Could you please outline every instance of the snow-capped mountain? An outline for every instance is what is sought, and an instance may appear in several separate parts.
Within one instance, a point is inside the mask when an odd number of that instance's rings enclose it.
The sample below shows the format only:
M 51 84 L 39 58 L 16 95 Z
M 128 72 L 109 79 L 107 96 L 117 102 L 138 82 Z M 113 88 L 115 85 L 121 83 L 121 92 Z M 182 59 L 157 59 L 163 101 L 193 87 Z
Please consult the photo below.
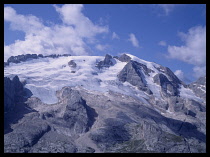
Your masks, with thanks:
M 28 130 L 27 138 L 20 136 L 28 145 L 19 145 L 20 141 L 16 139 L 13 143 L 17 143 L 13 152 L 103 152 L 205 152 L 205 128 L 206 106 L 205 93 L 198 94 L 195 89 L 194 84 L 188 85 L 178 79 L 176 75 L 168 68 L 155 63 L 143 60 L 130 54 L 124 54 L 121 56 L 86 56 L 54 55 L 46 57 L 40 55 L 36 56 L 28 55 L 24 55 L 10 58 L 5 64 L 4 72 L 5 82 L 5 99 L 4 103 L 7 114 L 5 122 L 8 124 L 7 129 L 11 127 L 15 131 L 8 131 L 5 134 L 5 152 L 12 151 L 9 140 L 13 137 L 20 134 L 23 129 Z M 13 110 L 19 110 L 18 103 L 29 112 L 23 113 L 24 117 L 12 125 L 11 122 L 13 118 L 9 113 L 15 111 L 9 111 L 8 107 L 15 106 Z M 24 89 L 20 88 L 18 94 L 11 92 L 20 79 Z M 51 136 L 55 136 L 62 140 L 59 146 L 55 142 Z M 203 89 L 206 84 L 201 84 L 199 87 L 196 83 L 196 88 Z M 10 99 L 11 95 L 21 98 L 17 100 Z M 35 124 L 29 124 L 31 119 L 36 119 Z M 30 129 L 30 126 L 37 128 L 35 132 Z M 53 148 L 46 145 L 50 140 Z M 19 76 L 15 80 L 10 81 L 15 75 Z M 45 151 L 40 149 L 45 147 Z

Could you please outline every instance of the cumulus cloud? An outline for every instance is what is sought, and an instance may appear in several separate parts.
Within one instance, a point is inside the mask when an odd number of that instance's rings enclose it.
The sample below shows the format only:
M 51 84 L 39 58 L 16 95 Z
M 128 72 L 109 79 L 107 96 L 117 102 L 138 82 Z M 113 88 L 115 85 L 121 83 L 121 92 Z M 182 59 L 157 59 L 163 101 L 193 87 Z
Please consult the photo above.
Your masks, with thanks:
M 94 47 L 98 50 L 101 51 L 107 50 L 105 49 L 109 48 L 109 45 L 105 44 L 106 45 L 98 44 Z
M 39 18 L 36 17 L 32 15 L 28 15 L 26 16 L 15 13 L 17 12 L 11 7 L 4 7 L 4 20 L 10 22 L 10 28 L 13 30 L 17 30 L 22 31 L 28 34 L 34 32 L 43 28 L 44 26 Z
M 114 31 L 112 34 L 112 39 L 119 39 L 119 37 Z
M 163 46 L 167 46 L 167 43 L 164 41 L 160 41 L 158 44 L 158 45 Z
M 173 46 L 169 45 L 168 48 L 168 57 L 173 59 L 177 59 L 185 62 L 189 64 L 191 64 L 195 66 L 193 70 L 194 70 L 195 73 L 198 73 L 194 75 L 197 77 L 198 77 L 202 75 L 205 75 L 206 59 L 206 26 L 202 27 L 203 26 L 197 26 L 189 29 L 187 33 L 180 32 L 179 35 L 181 39 L 184 43 L 184 45 L 180 46 Z
M 194 77 L 198 78 L 206 75 L 206 66 L 202 66 L 198 67 L 200 66 L 195 66 L 193 69 L 194 73 Z
M 139 43 L 136 37 L 133 33 L 130 33 L 129 35 L 129 39 L 127 40 L 131 41 L 132 45 L 135 47 L 139 47 Z
M 56 11 L 58 12 L 62 19 L 63 23 L 59 24 L 56 24 L 49 26 L 44 25 L 42 20 L 32 15 L 23 15 L 19 14 L 11 7 L 4 7 L 4 20 L 10 23 L 10 29 L 15 30 L 23 31 L 25 34 L 24 40 L 17 40 L 12 44 L 8 45 L 4 45 L 4 60 L 6 61 L 10 56 L 15 55 L 31 53 L 37 54 L 41 53 L 45 55 L 54 54 L 61 54 L 68 53 L 74 55 L 88 55 L 92 51 L 86 43 L 86 41 L 94 41 L 94 40 L 98 34 L 107 33 L 109 28 L 106 26 L 100 26 L 96 25 L 87 17 L 82 13 L 83 5 L 76 5 L 68 4 L 61 7 L 54 5 Z

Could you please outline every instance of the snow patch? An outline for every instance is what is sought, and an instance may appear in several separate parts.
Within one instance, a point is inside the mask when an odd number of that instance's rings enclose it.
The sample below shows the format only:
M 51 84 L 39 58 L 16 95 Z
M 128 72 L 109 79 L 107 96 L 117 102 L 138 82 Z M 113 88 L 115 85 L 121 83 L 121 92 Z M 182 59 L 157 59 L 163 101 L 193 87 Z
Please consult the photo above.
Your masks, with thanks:
M 182 84 L 179 90 L 180 92 L 180 96 L 184 98 L 191 99 L 192 99 L 199 102 L 203 102 L 203 100 L 195 95 L 193 91 L 191 89 L 187 88 L 185 88 Z

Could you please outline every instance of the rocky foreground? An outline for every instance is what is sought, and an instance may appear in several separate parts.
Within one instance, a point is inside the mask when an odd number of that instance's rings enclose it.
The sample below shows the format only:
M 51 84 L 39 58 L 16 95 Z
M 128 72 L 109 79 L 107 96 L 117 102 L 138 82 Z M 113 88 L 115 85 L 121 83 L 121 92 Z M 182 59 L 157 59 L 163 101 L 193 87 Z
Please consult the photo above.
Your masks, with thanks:
M 206 152 L 206 99 L 205 95 L 206 77 L 201 78 L 197 81 L 188 85 L 185 84 L 177 78 L 169 68 L 160 66 L 156 69 L 161 72 L 155 73 L 154 69 L 136 61 L 132 60 L 129 56 L 125 55 L 114 58 L 107 54 L 104 59 L 96 64 L 97 69 L 108 68 L 115 65 L 116 60 L 127 63 L 116 76 L 121 83 L 128 82 L 150 98 L 145 101 L 129 95 L 110 90 L 106 92 L 91 91 L 81 86 L 65 86 L 56 92 L 57 102 L 53 104 L 47 104 L 41 101 L 38 97 L 34 97 L 32 92 L 24 86 L 28 82 L 20 82 L 19 77 L 16 76 L 11 79 L 7 77 L 4 78 L 4 153 L 11 153 L 94 153 L 101 152 L 138 153 L 202 153 Z M 197 99 L 182 97 L 180 93 L 180 87 L 181 85 L 188 90 L 193 91 L 195 95 L 201 98 L 203 102 L 196 101 Z M 147 81 L 151 78 L 152 82 L 160 87 L 161 99 L 157 98 L 152 87 Z M 74 72 L 78 72 L 75 69 L 79 65 L 73 61 L 68 62 L 69 68 L 74 68 Z M 199 92 L 196 88 L 200 88 Z

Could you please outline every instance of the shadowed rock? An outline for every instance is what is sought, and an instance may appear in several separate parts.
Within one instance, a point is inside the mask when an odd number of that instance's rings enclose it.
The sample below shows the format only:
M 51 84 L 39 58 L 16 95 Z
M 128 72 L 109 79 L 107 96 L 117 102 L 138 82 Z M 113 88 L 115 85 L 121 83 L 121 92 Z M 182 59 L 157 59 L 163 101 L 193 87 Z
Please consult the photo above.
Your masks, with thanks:
M 116 62 L 112 57 L 111 55 L 106 54 L 105 59 L 104 60 L 99 62 L 100 63 L 97 63 L 96 67 L 100 69 L 104 67 L 108 67 L 113 66 Z
M 69 67 L 76 68 L 77 64 L 73 61 L 75 60 L 72 60 L 68 62 Z
M 65 87 L 61 90 L 56 92 L 56 93 L 60 103 L 61 101 L 63 105 L 66 105 L 66 108 L 63 117 L 64 121 L 65 121 L 68 128 L 72 128 L 73 129 L 75 133 L 82 133 L 87 132 L 92 125 L 94 121 L 95 117 L 97 115 L 94 110 L 87 106 L 86 101 L 82 99 L 82 98 L 78 91 L 74 90 L 73 90 L 69 87 Z
M 15 64 L 22 62 L 23 62 L 34 59 L 43 58 L 56 58 L 64 56 L 66 57 L 68 56 L 72 56 L 69 54 L 62 54 L 64 55 L 57 54 L 53 54 L 45 56 L 44 56 L 41 54 L 36 55 L 38 54 L 24 54 L 26 55 L 22 54 L 24 55 L 12 56 L 8 58 L 7 62 L 4 62 L 4 67 L 8 66 L 10 62 L 11 63 L 17 63 Z
M 164 74 L 158 73 L 160 74 L 156 74 L 153 79 L 155 83 L 156 83 L 161 86 L 161 88 L 162 92 L 166 95 L 165 96 L 169 95 L 172 96 L 177 96 L 179 93 L 177 85 L 175 85 L 170 81 L 168 79 Z

